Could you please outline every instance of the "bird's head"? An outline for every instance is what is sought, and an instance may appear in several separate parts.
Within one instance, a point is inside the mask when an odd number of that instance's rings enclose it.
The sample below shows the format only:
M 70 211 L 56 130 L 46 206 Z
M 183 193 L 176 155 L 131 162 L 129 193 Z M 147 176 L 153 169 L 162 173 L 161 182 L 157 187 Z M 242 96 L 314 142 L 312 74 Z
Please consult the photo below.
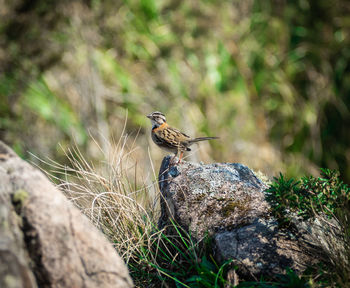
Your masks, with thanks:
M 166 122 L 166 119 L 164 114 L 158 111 L 154 112 L 150 113 L 152 114 L 147 115 L 147 119 L 148 118 L 151 120 L 152 124 L 152 126 L 158 127 L 159 126 Z

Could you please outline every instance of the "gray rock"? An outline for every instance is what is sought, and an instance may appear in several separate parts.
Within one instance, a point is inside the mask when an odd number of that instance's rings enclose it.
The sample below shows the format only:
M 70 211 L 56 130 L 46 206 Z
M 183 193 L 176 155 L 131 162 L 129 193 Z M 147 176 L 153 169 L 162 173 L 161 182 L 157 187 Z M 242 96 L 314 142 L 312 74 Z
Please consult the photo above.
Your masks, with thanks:
M 278 228 L 278 223 L 270 214 L 270 206 L 265 199 L 263 191 L 267 188 L 265 184 L 257 178 L 249 168 L 241 164 L 224 163 L 204 165 L 185 162 L 178 164 L 171 164 L 170 155 L 164 158 L 160 169 L 159 178 L 159 186 L 162 194 L 161 205 L 162 212 L 158 226 L 163 227 L 168 224 L 170 219 L 174 219 L 179 225 L 191 233 L 197 240 L 201 240 L 206 234 L 213 237 L 215 246 L 213 249 L 220 264 L 232 258 L 239 269 L 240 275 L 246 278 L 257 278 L 261 275 L 271 275 L 277 273 L 283 273 L 288 266 L 298 272 L 302 272 L 309 265 L 318 261 L 314 256 L 318 254 L 312 245 L 306 241 L 298 231 L 283 231 Z
M 1 260 L 0 269 L 0 287 L 132 287 L 132 282 L 125 265 L 112 246 L 96 228 L 90 223 L 88 219 L 65 198 L 42 173 L 19 158 L 7 146 L 0 142 L 0 256 Z
M 266 213 L 269 207 L 262 192 L 266 187 L 246 166 L 239 164 L 219 164 L 203 165 L 185 162 L 180 165 L 169 167 L 170 155 L 164 159 L 160 170 L 159 183 L 166 205 L 162 205 L 163 211 L 162 219 L 166 219 L 170 215 L 174 218 L 181 219 L 181 223 L 185 225 L 193 235 L 200 238 L 207 232 L 211 233 L 216 231 L 247 224 Z M 160 226 L 164 225 L 161 220 Z
M 278 230 L 278 223 L 273 219 L 268 220 L 262 219 L 257 219 L 252 223 L 239 228 L 228 231 L 216 233 L 214 237 L 216 248 L 217 257 L 220 263 L 231 259 L 235 259 L 235 263 L 239 265 L 241 274 L 256 277 L 263 275 L 283 274 L 285 268 L 289 267 L 298 272 L 304 271 L 309 264 L 316 263 L 314 256 L 318 254 L 314 248 L 308 245 L 303 241 L 297 241 L 296 238 L 282 230 Z

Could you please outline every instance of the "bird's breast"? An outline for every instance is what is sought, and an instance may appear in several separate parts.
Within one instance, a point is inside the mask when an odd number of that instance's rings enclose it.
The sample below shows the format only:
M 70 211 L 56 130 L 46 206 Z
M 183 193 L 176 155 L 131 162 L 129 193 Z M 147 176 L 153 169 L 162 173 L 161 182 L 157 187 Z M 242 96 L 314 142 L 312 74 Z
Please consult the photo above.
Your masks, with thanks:
M 155 133 L 164 129 L 169 125 L 165 122 L 164 123 L 158 126 L 154 126 L 152 129 L 153 132 Z

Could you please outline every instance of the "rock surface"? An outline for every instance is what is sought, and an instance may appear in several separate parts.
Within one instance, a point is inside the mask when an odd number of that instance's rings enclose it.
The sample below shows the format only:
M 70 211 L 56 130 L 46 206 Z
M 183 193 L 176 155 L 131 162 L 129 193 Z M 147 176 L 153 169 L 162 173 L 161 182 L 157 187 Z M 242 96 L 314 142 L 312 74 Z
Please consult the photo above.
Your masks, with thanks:
M 234 164 L 230 163 L 205 165 L 183 162 L 179 164 L 171 165 L 170 156 L 166 156 L 162 163 L 159 175 L 159 184 L 162 195 L 161 204 L 162 213 L 158 226 L 163 227 L 169 223 L 169 218 L 173 219 L 182 227 L 191 233 L 197 240 L 201 240 L 206 233 L 213 237 L 215 245 L 214 249 L 217 260 L 221 263 L 234 258 L 234 264 L 239 267 L 238 273 L 246 279 L 255 279 L 263 275 L 271 275 L 285 272 L 285 268 L 289 267 L 300 273 L 309 265 L 317 261 L 314 257 L 317 253 L 314 246 L 305 241 L 301 231 L 283 231 L 278 228 L 278 223 L 270 214 L 270 206 L 265 199 L 263 191 L 267 188 L 265 184 L 257 178 L 249 168 L 241 164 Z
M 1 260 L 0 269 L 0 287 L 132 287 L 132 282 L 125 265 L 112 246 L 96 228 L 60 193 L 42 173 L 18 157 L 7 146 L 0 142 L 0 256 Z

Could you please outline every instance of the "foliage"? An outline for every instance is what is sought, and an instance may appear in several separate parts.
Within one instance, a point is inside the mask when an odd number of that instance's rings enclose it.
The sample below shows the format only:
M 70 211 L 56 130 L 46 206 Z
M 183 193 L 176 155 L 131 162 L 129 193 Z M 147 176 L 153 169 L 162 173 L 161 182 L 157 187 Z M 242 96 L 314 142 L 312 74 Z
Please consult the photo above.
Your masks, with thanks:
M 348 185 L 343 183 L 340 179 L 340 174 L 337 170 L 321 169 L 321 177 L 315 177 L 311 176 L 307 177 L 303 177 L 300 181 L 296 181 L 292 178 L 287 180 L 281 172 L 278 178 L 274 177 L 274 181 L 266 191 L 267 199 L 270 203 L 274 214 L 281 221 L 288 221 L 288 212 L 295 212 L 305 219 L 312 217 L 319 213 L 323 213 L 331 217 L 333 217 L 335 213 L 349 207 L 350 195 L 350 189 Z
M 83 144 L 86 140 L 86 133 L 78 119 L 68 103 L 66 103 L 55 95 L 49 88 L 45 79 L 41 78 L 30 84 L 27 89 L 23 94 L 24 108 L 31 110 L 47 122 L 55 125 L 67 135 L 73 135 L 79 145 Z
M 349 186 L 341 181 L 339 171 L 327 169 L 321 169 L 321 177 L 316 177 L 310 176 L 301 178 L 298 182 L 293 179 L 287 179 L 282 174 L 272 182 L 266 191 L 266 197 L 270 204 L 272 209 L 272 213 L 279 221 L 282 226 L 291 226 L 290 217 L 295 213 L 304 219 L 317 220 L 326 232 L 318 245 L 323 248 L 323 252 L 327 257 L 327 267 L 323 267 L 320 271 L 321 279 L 328 279 L 327 283 L 331 286 L 347 287 L 350 283 L 350 192 Z M 330 223 L 330 219 L 335 220 Z
M 226 269 L 232 261 L 228 261 L 220 266 L 217 265 L 209 249 L 205 249 L 203 243 L 195 243 L 193 238 L 173 222 L 170 226 L 160 232 L 156 227 L 150 241 L 151 245 L 146 245 L 134 259 L 138 259 L 138 261 L 130 261 L 128 264 L 131 275 L 138 287 L 143 287 L 146 285 L 151 285 L 156 286 L 162 283 L 167 283 L 177 287 L 223 287 L 228 284 L 225 278 L 226 273 Z M 168 234 L 171 229 L 176 234 Z
M 302 178 L 302 184 L 301 189 L 308 191 L 312 195 L 311 199 L 305 198 L 306 202 L 310 208 L 314 209 L 313 213 L 324 213 L 330 217 L 338 214 L 339 210 L 349 207 L 350 201 L 350 189 L 349 185 L 343 183 L 340 178 L 340 172 L 335 170 L 325 169 L 321 169 L 321 177 L 316 178 L 311 176 Z M 308 215 L 306 215 L 306 208 L 304 213 L 305 217 L 313 215 L 308 210 Z M 301 198 L 300 201 L 304 201 Z
M 120 135 L 126 109 L 129 115 L 128 132 L 135 133 L 140 127 L 139 144 L 146 151 L 149 125 L 144 116 L 155 110 L 163 111 L 173 125 L 194 136 L 219 135 L 223 142 L 201 145 L 200 158 L 205 161 L 243 162 L 255 170 L 270 171 L 282 168 L 288 175 L 299 176 L 305 173 L 313 173 L 317 165 L 340 170 L 347 183 L 350 178 L 348 126 L 350 122 L 349 82 L 349 2 L 342 0 L 330 2 L 326 0 L 284 1 L 177 1 L 173 0 L 75 1 L 68 3 L 40 0 L 5 1 L 0 28 L 0 137 L 26 157 L 31 158 L 27 151 L 61 161 L 65 158 L 58 152 L 57 143 L 67 146 L 76 139 L 91 159 L 98 162 L 83 134 L 92 133 L 95 138 L 111 139 Z M 28 98 L 28 92 L 33 86 L 41 88 L 44 80 L 46 92 L 35 89 Z M 150 153 L 158 161 L 161 156 L 151 146 Z M 148 158 L 140 155 L 140 165 L 146 166 Z M 48 110 L 55 111 L 54 115 L 45 114 Z

